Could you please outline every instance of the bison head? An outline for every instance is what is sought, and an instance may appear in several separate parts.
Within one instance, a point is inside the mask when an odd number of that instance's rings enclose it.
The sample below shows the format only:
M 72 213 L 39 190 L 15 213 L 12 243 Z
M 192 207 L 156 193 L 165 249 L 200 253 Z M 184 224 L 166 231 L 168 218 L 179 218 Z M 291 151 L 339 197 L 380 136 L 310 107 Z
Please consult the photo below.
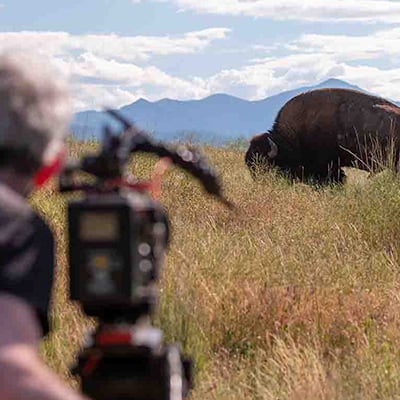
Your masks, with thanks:
M 271 138 L 270 132 L 266 132 L 255 136 L 251 139 L 250 144 L 245 156 L 245 160 L 246 164 L 252 172 L 261 166 L 267 166 L 274 165 L 274 160 L 278 153 L 278 147 Z

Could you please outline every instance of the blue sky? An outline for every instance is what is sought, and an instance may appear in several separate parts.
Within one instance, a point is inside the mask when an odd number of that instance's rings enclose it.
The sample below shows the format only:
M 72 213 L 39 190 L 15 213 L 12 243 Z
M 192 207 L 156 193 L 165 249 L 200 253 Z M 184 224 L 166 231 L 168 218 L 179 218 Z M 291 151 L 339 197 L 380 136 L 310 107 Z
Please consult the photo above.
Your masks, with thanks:
M 25 0 L 0 0 L 0 50 L 17 49 L 37 52 L 71 77 L 75 110 L 99 108 L 105 105 L 114 107 L 130 103 L 141 97 L 154 100 L 166 97 L 180 99 L 202 98 L 218 91 L 249 99 L 258 99 L 300 86 L 309 85 L 334 77 L 346 80 L 370 91 L 395 100 L 400 100 L 400 1 L 384 0 L 254 0 L 39 0 L 32 2 Z

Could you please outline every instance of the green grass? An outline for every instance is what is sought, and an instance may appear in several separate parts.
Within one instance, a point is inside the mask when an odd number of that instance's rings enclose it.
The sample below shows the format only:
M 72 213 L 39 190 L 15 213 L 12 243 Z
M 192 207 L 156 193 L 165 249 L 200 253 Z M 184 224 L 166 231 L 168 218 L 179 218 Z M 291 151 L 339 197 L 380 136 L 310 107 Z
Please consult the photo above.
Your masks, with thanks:
M 237 211 L 231 212 L 203 193 L 199 185 L 181 171 L 173 168 L 165 177 L 162 200 L 170 214 L 173 231 L 173 239 L 165 262 L 161 284 L 161 302 L 155 322 L 161 326 L 168 341 L 179 341 L 196 362 L 196 386 L 191 399 L 399 399 L 400 394 L 400 182 L 395 174 L 384 172 L 371 177 L 356 170 L 348 170 L 348 183 L 343 187 L 314 188 L 300 183 L 292 184 L 272 172 L 253 182 L 243 160 L 243 151 L 209 147 L 203 149 L 221 174 L 227 196 L 237 204 Z M 58 239 L 57 280 L 53 305 L 54 332 L 43 346 L 43 354 L 47 362 L 69 380 L 68 368 L 82 341 L 83 331 L 92 324 L 67 301 L 64 217 L 65 200 L 50 188 L 33 195 L 32 201 L 49 221 Z M 130 168 L 137 176 L 148 177 L 155 159 L 139 156 Z M 80 153 L 82 147 L 72 144 L 72 153 Z

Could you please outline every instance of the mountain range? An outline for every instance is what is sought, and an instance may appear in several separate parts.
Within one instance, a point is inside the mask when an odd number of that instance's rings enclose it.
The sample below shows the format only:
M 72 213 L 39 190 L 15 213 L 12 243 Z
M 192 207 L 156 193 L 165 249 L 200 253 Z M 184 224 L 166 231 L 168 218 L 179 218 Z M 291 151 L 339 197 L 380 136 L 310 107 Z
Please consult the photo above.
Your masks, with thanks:
M 153 133 L 156 138 L 163 140 L 172 140 L 184 137 L 205 142 L 220 143 L 228 142 L 240 138 L 246 138 L 254 134 L 270 129 L 279 110 L 288 100 L 305 91 L 323 88 L 344 88 L 367 92 L 363 89 L 341 80 L 335 79 L 330 79 L 313 86 L 302 87 L 274 95 L 261 100 L 249 101 L 225 94 L 215 94 L 200 100 L 191 100 L 185 101 L 166 99 L 153 102 L 144 99 L 140 99 L 119 109 L 122 115 L 134 122 L 140 128 Z M 118 129 L 119 125 L 114 119 L 104 112 L 90 110 L 81 112 L 75 114 L 71 127 L 72 131 L 76 137 L 81 138 L 99 137 L 106 123 L 113 129 Z

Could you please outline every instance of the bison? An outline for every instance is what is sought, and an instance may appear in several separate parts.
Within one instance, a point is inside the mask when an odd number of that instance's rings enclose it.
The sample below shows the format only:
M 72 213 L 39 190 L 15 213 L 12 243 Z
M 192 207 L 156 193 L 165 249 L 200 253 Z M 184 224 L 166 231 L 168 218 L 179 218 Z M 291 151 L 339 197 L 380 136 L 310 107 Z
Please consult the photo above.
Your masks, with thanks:
M 383 159 L 389 155 L 384 153 L 390 148 L 394 163 L 398 162 L 400 131 L 400 107 L 382 98 L 354 90 L 344 89 L 319 89 L 300 94 L 289 101 L 281 108 L 270 131 L 254 136 L 245 155 L 245 162 L 252 172 L 257 164 L 262 160 L 262 165 L 275 166 L 291 177 L 314 181 L 318 183 L 343 182 L 345 177 L 342 167 L 355 166 L 369 171 L 376 162 L 377 151 Z

